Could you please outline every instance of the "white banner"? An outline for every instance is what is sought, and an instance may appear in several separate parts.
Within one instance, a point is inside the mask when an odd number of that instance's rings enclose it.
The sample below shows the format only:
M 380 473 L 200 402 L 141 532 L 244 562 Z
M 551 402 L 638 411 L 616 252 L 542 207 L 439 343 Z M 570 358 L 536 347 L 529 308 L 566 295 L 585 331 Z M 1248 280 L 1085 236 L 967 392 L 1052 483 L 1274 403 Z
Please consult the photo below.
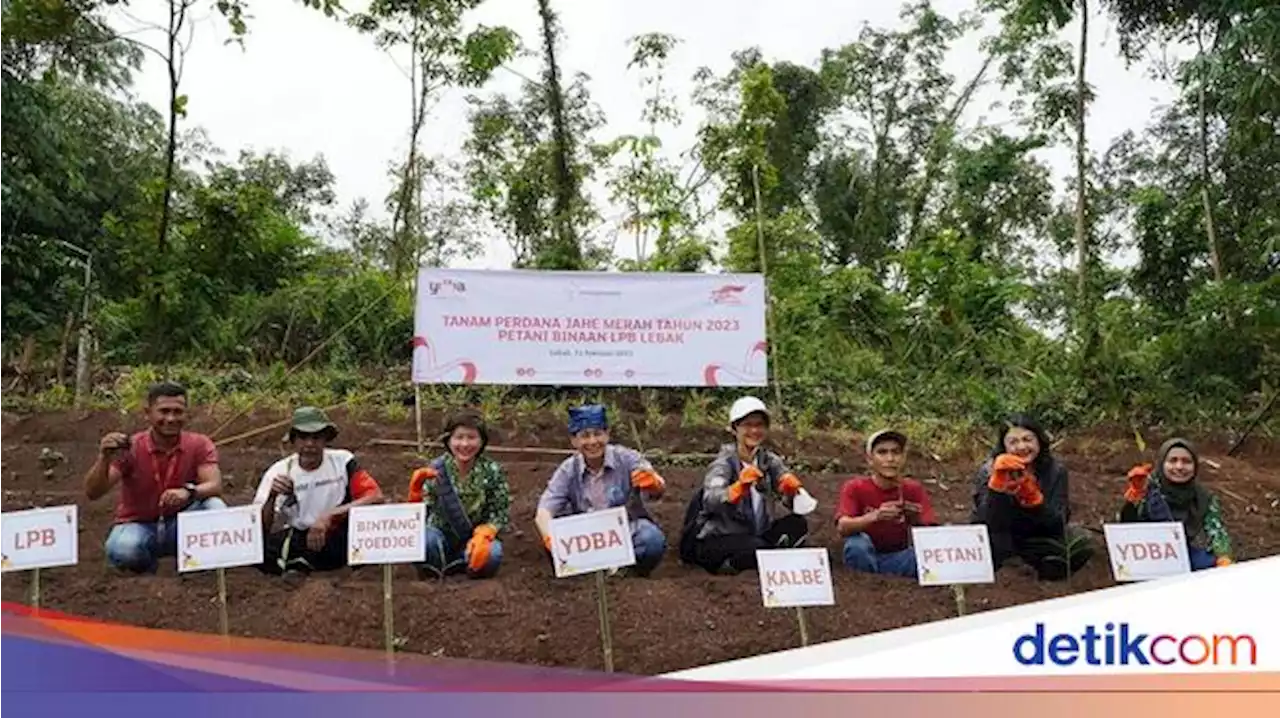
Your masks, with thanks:
M 423 268 L 419 273 L 414 336 L 413 382 L 423 384 L 581 385 L 596 386 L 763 386 L 767 384 L 765 293 L 762 274 L 648 273 L 456 270 Z
M 768 608 L 834 605 L 834 592 L 827 548 L 760 549 L 756 551 L 759 581 L 764 606 Z
M 76 504 L 11 512 L 4 512 L 0 522 L 0 539 L 3 543 L 0 553 L 0 571 L 6 572 L 74 565 L 78 562 L 78 510 Z
M 929 586 L 995 583 L 994 568 L 986 524 L 969 524 L 925 527 L 915 527 L 911 529 L 912 541 L 916 557 L 918 581 L 920 585 Z
M 1150 580 L 1191 572 L 1189 556 L 1183 525 L 1177 522 L 1141 523 L 1104 524 L 1103 528 L 1114 579 L 1119 582 Z
M 568 577 L 596 571 L 602 571 L 630 566 L 636 563 L 630 528 L 625 507 L 616 508 L 573 515 L 553 519 L 550 524 L 555 574 L 557 578 Z
M 348 519 L 348 561 L 349 565 L 412 563 L 425 562 L 426 550 L 424 530 L 426 517 L 425 504 L 418 502 L 359 506 L 350 508 Z
M 264 558 L 264 533 L 261 524 L 261 505 L 243 505 L 220 510 L 184 511 L 177 515 L 177 538 L 180 555 L 178 566 L 179 573 L 262 564 Z

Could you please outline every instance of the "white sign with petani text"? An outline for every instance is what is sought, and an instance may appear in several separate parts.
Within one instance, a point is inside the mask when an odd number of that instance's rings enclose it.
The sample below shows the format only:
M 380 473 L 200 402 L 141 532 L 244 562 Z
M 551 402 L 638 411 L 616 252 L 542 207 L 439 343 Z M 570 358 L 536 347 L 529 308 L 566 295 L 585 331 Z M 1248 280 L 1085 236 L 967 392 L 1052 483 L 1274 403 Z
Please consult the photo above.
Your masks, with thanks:
M 779 549 L 757 550 L 757 565 L 763 603 L 767 608 L 834 605 L 834 591 L 828 552 L 822 548 Z
M 994 570 L 987 527 L 983 524 L 912 527 L 912 541 L 916 558 L 919 584 L 925 586 L 995 583 Z
M 421 503 L 399 503 L 379 505 L 351 507 L 348 517 L 348 561 L 350 565 L 375 564 L 417 563 L 426 561 L 425 535 L 425 505 Z
M 604 571 L 634 565 L 636 561 L 629 523 L 625 507 L 579 514 L 553 519 L 550 523 L 550 530 L 556 578 L 569 577 L 597 571 Z
M 425 268 L 419 271 L 413 343 L 413 382 L 421 384 L 577 385 L 600 386 L 764 386 L 768 383 L 764 282 L 761 274 L 734 274 L 493 270 L 464 270 Z
M 178 569 L 180 573 L 261 564 L 264 559 L 264 540 L 261 522 L 261 507 L 253 504 L 224 509 L 200 511 L 183 511 L 177 515 Z
M 1149 580 L 1188 573 L 1191 569 L 1184 526 L 1177 522 L 1103 524 L 1114 579 L 1123 582 Z
M 78 510 L 76 504 L 54 507 L 40 508 L 3 513 L 0 517 L 0 535 L 4 544 L 0 548 L 0 571 L 6 572 L 74 565 L 78 562 Z

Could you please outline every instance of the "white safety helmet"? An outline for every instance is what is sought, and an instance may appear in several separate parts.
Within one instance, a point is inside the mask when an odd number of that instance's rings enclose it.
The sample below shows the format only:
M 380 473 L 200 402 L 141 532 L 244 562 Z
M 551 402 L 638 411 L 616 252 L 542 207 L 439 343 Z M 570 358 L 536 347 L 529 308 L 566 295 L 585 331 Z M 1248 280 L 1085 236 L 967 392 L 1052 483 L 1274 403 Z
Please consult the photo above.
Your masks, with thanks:
M 770 417 L 769 413 L 764 402 L 757 398 L 752 396 L 746 396 L 738 399 L 733 403 L 730 410 L 729 424 L 731 428 L 737 423 L 749 415 L 755 413 L 760 413 L 764 415 L 767 421 Z

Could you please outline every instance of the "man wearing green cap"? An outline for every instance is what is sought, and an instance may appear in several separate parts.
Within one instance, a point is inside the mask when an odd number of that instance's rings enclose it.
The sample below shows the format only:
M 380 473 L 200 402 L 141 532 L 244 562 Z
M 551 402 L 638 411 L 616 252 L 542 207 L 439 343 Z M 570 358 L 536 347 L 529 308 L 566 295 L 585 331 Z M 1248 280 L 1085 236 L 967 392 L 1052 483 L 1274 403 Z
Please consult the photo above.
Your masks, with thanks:
M 264 473 L 253 502 L 261 507 L 263 526 L 267 533 L 264 545 L 264 563 L 259 567 L 264 573 L 275 574 L 333 570 L 347 565 L 347 514 L 351 507 L 382 502 L 382 493 L 372 476 L 360 466 L 351 451 L 327 448 L 339 431 L 320 408 L 302 407 L 295 411 L 287 439 L 295 448 L 295 453 L 275 463 Z

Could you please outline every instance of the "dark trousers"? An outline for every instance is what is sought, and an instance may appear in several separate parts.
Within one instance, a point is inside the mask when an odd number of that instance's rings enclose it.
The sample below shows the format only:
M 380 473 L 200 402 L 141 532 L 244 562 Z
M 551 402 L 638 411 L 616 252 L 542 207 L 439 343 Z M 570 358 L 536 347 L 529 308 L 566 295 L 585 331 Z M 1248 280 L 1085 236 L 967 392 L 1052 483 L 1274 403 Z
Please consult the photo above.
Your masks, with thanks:
M 335 570 L 347 566 L 347 524 L 343 522 L 334 526 L 327 535 L 325 543 L 318 552 L 309 548 L 307 541 L 308 531 L 291 528 L 269 534 L 264 539 L 264 562 L 258 566 L 259 570 L 269 575 L 279 575 L 288 570 L 308 572 Z
M 1021 508 L 1011 496 L 993 492 L 988 498 L 986 518 L 994 565 L 997 569 L 1012 557 L 1017 556 L 1034 569 L 1041 580 L 1063 580 L 1082 569 L 1094 555 L 1095 549 L 1088 533 L 1076 527 L 1059 523 L 1039 520 L 1038 516 Z
M 753 570 L 757 567 L 756 550 L 761 549 L 786 548 L 793 547 L 809 533 L 805 516 L 790 514 L 772 522 L 762 535 L 741 534 L 712 536 L 695 541 L 694 562 L 711 573 L 718 573 L 726 563 L 736 571 Z

